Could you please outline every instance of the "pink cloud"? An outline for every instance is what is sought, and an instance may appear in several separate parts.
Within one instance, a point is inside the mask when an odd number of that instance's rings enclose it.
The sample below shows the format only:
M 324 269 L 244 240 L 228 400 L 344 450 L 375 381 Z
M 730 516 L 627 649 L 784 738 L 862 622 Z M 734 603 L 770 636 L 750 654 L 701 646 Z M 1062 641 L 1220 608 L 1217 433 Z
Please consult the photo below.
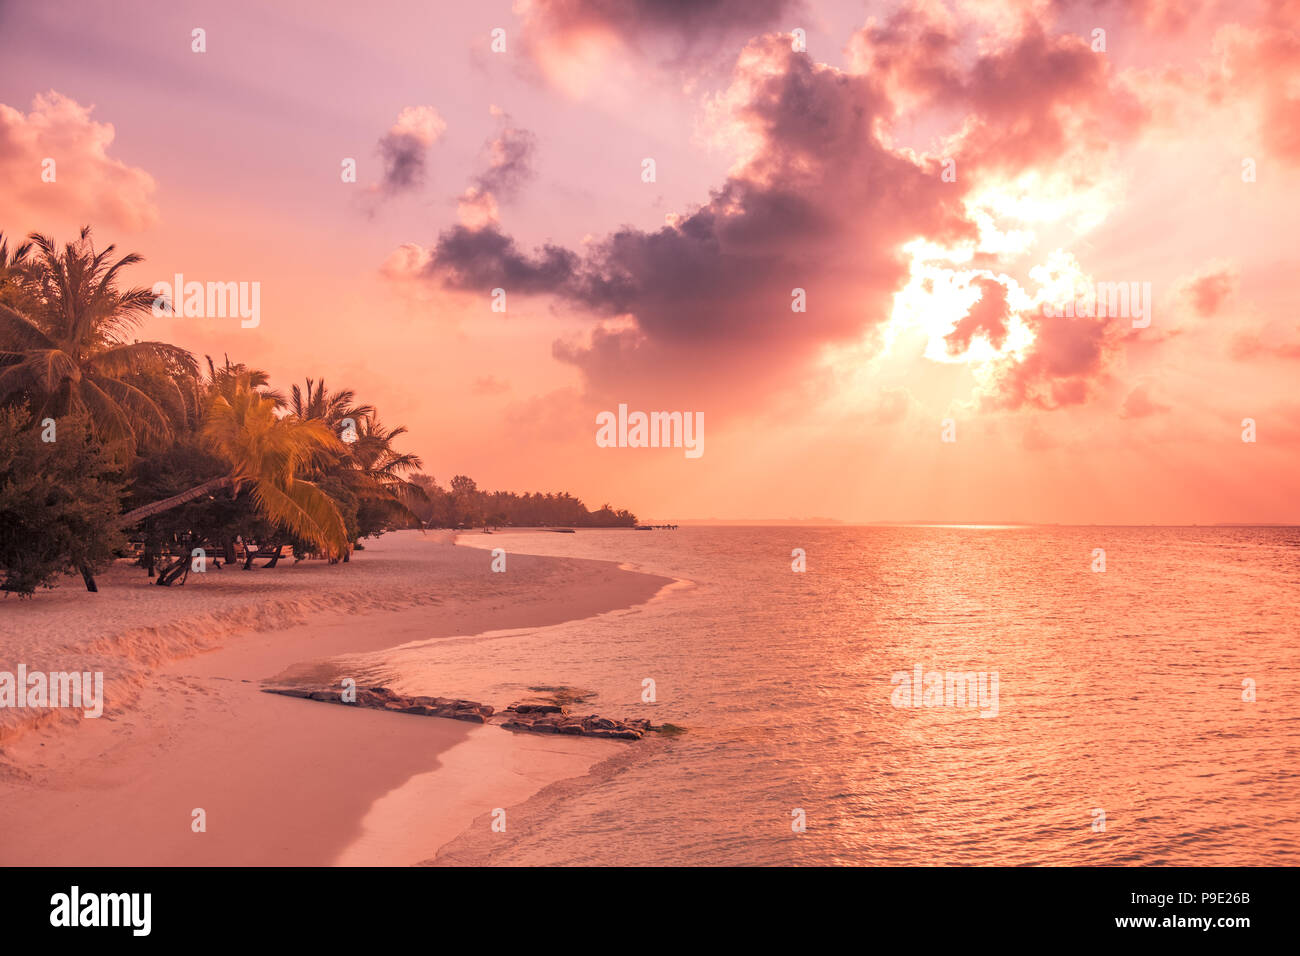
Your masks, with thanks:
M 492 112 L 502 120 L 502 128 L 484 146 L 485 164 L 458 199 L 458 212 L 462 225 L 472 230 L 480 230 L 499 223 L 499 201 L 515 199 L 525 183 L 535 175 L 535 156 L 537 148 L 537 137 L 530 131 L 513 125 L 508 116 L 494 107 Z
M 1295 25 L 1300 21 L 1300 0 L 1271 0 L 1264 4 L 1264 14 L 1258 22 L 1250 27 L 1229 26 L 1222 29 L 1216 39 L 1222 54 L 1215 78 L 1221 86 L 1221 95 L 1232 100 L 1253 104 L 1257 112 L 1259 136 L 1271 153 L 1293 164 L 1300 163 L 1300 33 Z
M 1236 288 L 1238 280 L 1237 272 L 1229 267 L 1222 267 L 1197 276 L 1190 280 L 1185 287 L 1185 293 L 1197 315 L 1204 317 L 1210 317 L 1218 314 L 1223 305 Z
M 394 123 L 380 140 L 378 147 L 383 163 L 383 176 L 377 188 L 379 192 L 389 195 L 414 189 L 423 183 L 426 173 L 427 151 L 445 132 L 447 123 L 433 106 L 412 106 L 403 109 Z
M 1206 127 L 1208 111 L 1219 111 L 1243 122 L 1255 135 L 1242 144 L 1244 156 L 1257 160 L 1271 156 L 1291 165 L 1300 164 L 1300 30 L 1300 0 L 1263 0 L 1255 4 L 1205 6 L 1217 14 L 1213 21 L 1205 21 L 1204 31 L 1214 30 L 1197 50 L 1205 58 L 1195 66 L 1171 64 L 1149 71 L 1137 79 L 1143 98 L 1162 126 L 1192 135 Z M 1264 156 L 1255 155 L 1255 146 L 1263 146 Z
M 1010 310 L 1007 298 L 1007 289 L 1003 284 L 993 279 L 982 277 L 975 280 L 975 284 L 981 289 L 981 296 L 971 307 L 966 315 L 960 319 L 946 339 L 948 349 L 951 354 L 958 355 L 968 350 L 975 335 L 983 335 L 995 349 L 1001 349 L 1006 338 Z
M 1262 358 L 1275 358 L 1289 360 L 1300 359 L 1300 341 L 1291 341 L 1281 340 L 1269 330 L 1264 330 L 1240 332 L 1232 338 L 1230 349 L 1230 354 L 1233 359 L 1240 361 L 1250 361 Z
M 91 120 L 92 106 L 84 106 L 55 91 L 36 95 L 29 114 L 0 103 L 0 177 L 6 184 L 0 195 L 0 220 L 11 233 L 50 228 L 52 219 L 58 225 L 93 223 L 133 231 L 144 229 L 158 220 L 158 209 L 153 199 L 157 184 L 148 172 L 111 157 L 108 152 L 116 134 L 112 124 Z M 53 182 L 42 181 L 47 159 L 53 161 Z
M 1172 407 L 1159 401 L 1151 395 L 1151 386 L 1143 384 L 1134 388 L 1125 399 L 1120 411 L 1120 417 L 1128 419 L 1135 419 L 1148 417 L 1170 411 Z
M 704 203 L 652 231 L 624 228 L 590 244 L 581 255 L 551 244 L 530 253 L 492 225 L 477 230 L 459 226 L 443 232 L 422 271 L 427 278 L 456 289 L 479 290 L 494 288 L 556 295 L 598 317 L 624 321 L 597 325 L 586 340 L 557 342 L 555 356 L 582 369 L 591 390 L 603 394 L 631 388 L 715 394 L 768 387 L 829 342 L 850 340 L 889 315 L 890 297 L 907 272 L 899 247 L 919 234 L 946 241 L 975 234 L 959 208 L 962 188 L 940 181 L 937 165 L 891 149 L 882 142 L 875 122 L 890 106 L 872 78 L 847 74 L 792 51 L 787 38 L 769 37 L 751 42 L 740 58 L 733 81 L 734 120 L 758 148 Z M 795 288 L 805 289 L 809 304 L 805 314 L 790 310 Z
M 1034 340 L 1021 359 L 1011 355 L 1000 361 L 995 371 L 992 390 L 983 399 L 992 408 L 1016 409 L 1026 406 L 1049 409 L 1081 404 L 1091 397 L 1096 383 L 1105 379 L 1110 362 L 1119 349 L 1127 319 L 1119 320 L 1109 317 L 1079 316 L 1044 316 L 1036 311 L 1020 315 L 1034 332 Z
M 936 4 L 916 3 L 901 7 L 883 22 L 871 21 L 850 40 L 850 54 L 860 71 L 878 77 L 893 102 L 928 111 L 954 129 L 948 147 L 958 162 L 958 176 L 986 172 L 1012 174 L 1068 154 L 1104 151 L 1136 134 L 1147 117 L 1138 97 L 1121 83 L 1106 56 L 1093 51 L 1085 37 L 1070 33 L 1052 34 L 1026 10 L 1015 33 L 998 45 Z

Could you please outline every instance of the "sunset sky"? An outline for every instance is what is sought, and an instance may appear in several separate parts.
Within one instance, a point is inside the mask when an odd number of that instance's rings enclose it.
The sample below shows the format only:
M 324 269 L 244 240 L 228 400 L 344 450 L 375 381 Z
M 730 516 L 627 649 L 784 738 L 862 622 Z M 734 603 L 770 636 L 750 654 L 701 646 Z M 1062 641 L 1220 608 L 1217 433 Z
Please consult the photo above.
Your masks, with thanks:
M 151 318 L 141 335 L 268 370 L 278 388 L 319 375 L 373 403 L 442 484 L 463 472 L 488 489 L 565 491 L 651 519 L 829 517 L 847 521 L 1134 523 L 1300 522 L 1300 251 L 1300 0 L 902 2 L 487 0 L 477 3 L 114 2 L 0 3 L 0 228 L 11 238 L 36 230 L 67 240 L 89 222 L 98 242 L 145 255 L 128 281 L 259 281 L 262 313 L 256 329 L 229 318 Z M 704 451 L 597 447 L 595 416 L 618 407 L 704 413 Z M 1095 282 L 1150 282 L 1154 308 L 1148 328 L 1123 317 L 1046 317 L 1042 307 Z M 807 312 L 792 311 L 792 289 L 805 289 Z M 506 290 L 506 312 L 493 312 L 493 288 Z M 1244 418 L 1256 421 L 1257 442 L 1242 441 Z M 356 159 L 356 183 L 340 176 L 346 158 Z M 940 441 L 945 418 L 955 422 L 956 442 Z M 44 159 L 56 160 L 55 182 L 42 181 Z

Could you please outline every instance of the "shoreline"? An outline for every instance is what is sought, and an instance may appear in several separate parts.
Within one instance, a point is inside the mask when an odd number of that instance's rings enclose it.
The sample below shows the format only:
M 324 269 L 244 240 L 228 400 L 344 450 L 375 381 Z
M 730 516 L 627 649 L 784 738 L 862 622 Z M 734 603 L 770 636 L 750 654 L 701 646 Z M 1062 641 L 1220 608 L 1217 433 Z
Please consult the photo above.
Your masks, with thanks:
M 94 720 L 46 719 L 0 737 L 0 865 L 399 865 L 427 860 L 482 815 L 521 803 L 550 784 L 578 775 L 630 745 L 616 741 L 523 734 L 451 720 L 342 708 L 262 692 L 262 685 L 284 675 L 329 671 L 331 658 L 383 650 L 411 641 L 551 625 L 638 606 L 660 593 L 673 580 L 621 569 L 612 563 L 511 554 L 508 574 L 489 574 L 487 553 L 454 546 L 454 533 L 399 532 L 375 540 L 348 565 L 279 568 L 262 575 L 230 568 L 220 587 L 141 590 L 112 570 L 100 595 L 66 594 L 43 610 L 43 593 L 5 616 L 6 636 L 0 646 L 0 671 L 22 660 L 31 669 L 106 671 L 105 716 Z M 88 614 L 126 625 L 108 638 L 86 633 Z M 167 622 L 140 626 L 139 613 L 156 611 L 160 599 L 175 611 Z M 192 832 L 193 811 L 206 814 L 206 833 Z M 285 586 L 274 578 L 286 571 L 298 580 Z M 88 610 L 70 597 L 101 601 Z

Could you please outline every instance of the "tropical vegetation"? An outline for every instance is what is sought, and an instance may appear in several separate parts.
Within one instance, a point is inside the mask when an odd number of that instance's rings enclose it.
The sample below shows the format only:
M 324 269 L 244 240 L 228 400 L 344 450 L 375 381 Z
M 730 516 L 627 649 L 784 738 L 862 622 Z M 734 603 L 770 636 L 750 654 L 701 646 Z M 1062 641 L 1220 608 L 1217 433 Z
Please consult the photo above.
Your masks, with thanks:
M 504 525 L 634 526 L 636 516 L 604 506 L 593 512 L 568 494 L 527 495 L 481 491 L 467 476 L 457 475 L 446 490 L 421 472 L 422 459 L 395 447 L 407 428 L 385 425 L 373 405 L 361 402 L 352 389 L 331 390 L 322 376 L 292 385 L 288 395 L 272 388 L 269 373 L 223 357 L 221 363 L 169 344 L 135 338 L 155 300 L 148 288 L 124 286 L 124 272 L 142 257 L 96 246 L 89 226 L 62 247 L 39 233 L 14 246 L 0 232 L 0 590 L 29 595 L 67 573 L 80 573 L 88 590 L 96 590 L 95 576 L 117 558 L 130 555 L 159 585 L 183 584 L 197 561 L 275 568 L 286 548 L 296 557 L 346 563 L 366 538 L 402 528 Z

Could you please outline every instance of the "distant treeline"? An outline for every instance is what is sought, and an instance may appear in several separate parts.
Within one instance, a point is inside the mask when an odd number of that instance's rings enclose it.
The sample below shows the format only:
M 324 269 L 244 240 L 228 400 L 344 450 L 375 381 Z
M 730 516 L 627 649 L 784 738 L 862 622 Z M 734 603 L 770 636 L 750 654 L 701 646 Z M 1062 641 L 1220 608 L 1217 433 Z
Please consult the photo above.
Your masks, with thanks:
M 593 512 L 580 500 L 567 493 L 537 493 L 489 492 L 478 489 L 474 480 L 464 475 L 453 476 L 450 489 L 441 488 L 431 476 L 417 474 L 410 479 L 425 492 L 426 500 L 412 502 L 409 507 L 430 527 L 448 528 L 463 527 L 536 527 L 540 526 L 591 527 L 634 527 L 637 522 L 636 516 L 625 509 L 613 510 L 608 503 Z

